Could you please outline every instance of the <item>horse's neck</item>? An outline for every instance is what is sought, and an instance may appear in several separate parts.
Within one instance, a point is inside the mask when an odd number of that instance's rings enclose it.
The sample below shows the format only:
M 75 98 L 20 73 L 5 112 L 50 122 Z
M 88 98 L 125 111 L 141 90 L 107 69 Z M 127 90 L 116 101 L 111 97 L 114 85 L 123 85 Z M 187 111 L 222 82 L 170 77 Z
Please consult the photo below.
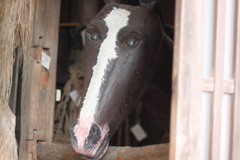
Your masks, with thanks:
M 159 45 L 160 45 L 160 49 L 158 50 L 158 54 L 157 59 L 161 59 L 161 61 L 155 66 L 157 70 L 157 73 L 150 88 L 149 89 L 146 93 L 141 100 L 143 104 L 145 109 L 149 114 L 152 118 L 153 121 L 164 131 L 169 132 L 170 120 L 170 112 L 171 96 L 171 92 L 172 70 L 172 66 L 173 48 L 173 44 L 171 40 L 165 35 L 162 39 Z

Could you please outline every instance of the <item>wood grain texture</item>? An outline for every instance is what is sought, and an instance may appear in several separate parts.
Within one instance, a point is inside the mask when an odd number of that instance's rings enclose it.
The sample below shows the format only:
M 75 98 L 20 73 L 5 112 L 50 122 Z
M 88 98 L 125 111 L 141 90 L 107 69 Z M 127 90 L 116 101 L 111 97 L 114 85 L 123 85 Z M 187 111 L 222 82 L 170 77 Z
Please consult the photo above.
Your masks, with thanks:
M 226 1 L 216 1 L 215 4 L 215 29 L 214 50 L 214 62 L 213 66 L 214 84 L 213 100 L 212 109 L 212 122 L 211 126 L 212 130 L 211 135 L 211 140 L 210 145 L 211 143 L 211 155 L 211 159 L 215 160 L 220 159 L 220 145 L 225 145 L 220 143 L 221 141 L 221 133 L 220 135 L 221 127 L 221 115 L 222 105 L 223 89 L 223 85 L 219 85 L 224 83 L 223 82 L 224 59 L 225 35 L 225 21 L 224 21 L 226 13 L 226 9 L 225 5 Z
M 240 117 L 239 119 L 240 115 L 240 2 L 237 0 L 235 3 L 236 10 L 235 27 L 235 68 L 234 72 L 235 76 L 234 75 L 235 81 L 235 91 L 234 100 L 233 105 L 234 103 L 233 109 L 232 116 L 233 114 L 232 123 L 232 130 L 231 149 L 231 160 L 238 160 L 240 156 Z
M 175 24 L 175 39 L 174 49 L 173 76 L 172 83 L 173 87 L 172 98 L 171 127 L 170 148 L 170 160 L 196 160 L 200 159 L 200 138 L 201 110 L 202 79 L 202 64 L 203 42 L 203 35 L 204 27 L 203 23 L 204 7 L 204 1 L 178 0 L 180 1 L 176 1 Z
M 33 39 L 33 46 L 37 46 L 39 48 L 31 48 L 31 57 L 27 68 L 24 68 L 23 72 L 24 82 L 22 90 L 21 105 L 21 134 L 19 151 L 20 155 L 20 160 L 29 160 L 33 158 L 33 155 L 36 155 L 36 147 L 34 151 L 34 146 L 38 140 L 43 140 L 48 142 L 52 142 L 53 128 L 53 120 L 55 101 L 56 68 L 58 36 L 59 21 L 60 5 L 60 0 L 49 1 L 47 0 L 35 0 L 35 15 Z M 36 54 L 36 50 L 42 50 L 43 47 L 43 51 L 51 57 L 50 68 L 51 69 L 47 70 L 41 66 L 39 58 Z
M 110 146 L 108 150 L 105 155 L 100 159 L 103 160 L 153 160 L 168 160 L 169 148 L 169 144 L 160 144 L 158 145 L 152 145 L 141 147 L 116 147 Z M 65 145 L 46 143 L 38 143 L 38 159 L 41 160 L 84 160 L 73 150 L 71 145 Z

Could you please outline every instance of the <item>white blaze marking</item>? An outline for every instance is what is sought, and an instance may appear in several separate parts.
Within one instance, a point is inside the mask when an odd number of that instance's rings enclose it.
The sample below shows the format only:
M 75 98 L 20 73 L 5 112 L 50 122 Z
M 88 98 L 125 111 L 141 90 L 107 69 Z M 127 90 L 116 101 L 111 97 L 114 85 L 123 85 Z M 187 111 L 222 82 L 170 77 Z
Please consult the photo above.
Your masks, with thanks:
M 97 107 L 99 100 L 99 94 L 101 86 L 103 83 L 105 79 L 104 80 L 105 71 L 110 61 L 116 58 L 117 58 L 116 47 L 116 45 L 117 35 L 120 29 L 126 26 L 127 26 L 129 18 L 130 12 L 127 10 L 119 8 L 114 7 L 112 11 L 108 14 L 104 20 L 108 29 L 107 36 L 105 40 L 102 43 L 99 50 L 99 54 L 97 58 L 97 62 L 95 66 L 93 68 L 93 74 L 87 91 L 86 96 L 83 102 L 83 106 L 81 110 L 80 117 L 85 116 L 83 117 L 89 116 L 93 117 L 97 108 Z

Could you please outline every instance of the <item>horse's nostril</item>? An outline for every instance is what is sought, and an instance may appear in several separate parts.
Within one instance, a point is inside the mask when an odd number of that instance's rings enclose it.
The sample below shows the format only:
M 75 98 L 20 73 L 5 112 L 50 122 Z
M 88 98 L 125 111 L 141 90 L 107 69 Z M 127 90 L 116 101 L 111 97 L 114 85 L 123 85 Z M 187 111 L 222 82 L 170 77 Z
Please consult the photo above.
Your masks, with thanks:
M 101 132 L 97 124 L 94 123 L 94 125 L 93 123 L 89 132 L 89 134 L 86 140 L 85 141 L 84 148 L 86 149 L 93 148 L 95 144 L 99 143 L 98 142 L 101 138 Z
M 89 135 L 96 135 L 100 134 L 100 130 L 98 126 L 95 124 L 93 124 L 90 130 Z

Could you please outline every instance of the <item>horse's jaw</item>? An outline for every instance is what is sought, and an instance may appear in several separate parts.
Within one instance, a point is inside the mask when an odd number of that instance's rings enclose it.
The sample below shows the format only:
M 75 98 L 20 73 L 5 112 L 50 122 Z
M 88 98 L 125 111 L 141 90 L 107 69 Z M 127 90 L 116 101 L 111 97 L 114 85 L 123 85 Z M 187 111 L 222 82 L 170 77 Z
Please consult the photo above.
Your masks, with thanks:
M 92 159 L 97 160 L 101 158 L 105 153 L 107 151 L 110 139 L 109 132 L 109 128 L 107 124 L 103 126 L 99 126 L 95 121 L 86 117 L 82 117 L 82 118 L 72 123 L 69 127 L 70 135 L 72 143 L 72 145 L 75 151 L 83 158 L 88 159 Z

